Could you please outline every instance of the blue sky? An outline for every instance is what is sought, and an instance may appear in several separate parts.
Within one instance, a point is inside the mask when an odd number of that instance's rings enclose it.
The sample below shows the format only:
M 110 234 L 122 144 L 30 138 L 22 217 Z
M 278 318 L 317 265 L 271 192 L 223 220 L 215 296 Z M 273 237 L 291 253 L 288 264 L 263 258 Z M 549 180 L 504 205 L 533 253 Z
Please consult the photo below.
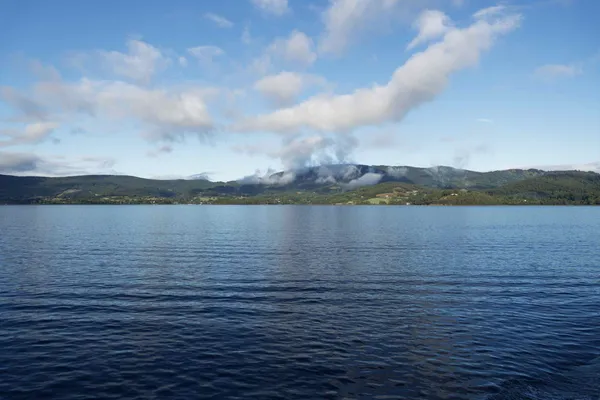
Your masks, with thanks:
M 182 177 L 207 172 L 215 180 L 235 179 L 261 171 L 335 162 L 425 166 L 445 165 L 476 170 L 489 170 L 526 167 L 600 169 L 600 2 L 593 0 L 529 0 L 498 2 L 479 0 L 245 0 L 202 1 L 106 0 L 101 2 L 24 0 L 0 3 L 0 173 L 24 175 L 68 175 L 90 173 L 115 173 L 149 177 Z

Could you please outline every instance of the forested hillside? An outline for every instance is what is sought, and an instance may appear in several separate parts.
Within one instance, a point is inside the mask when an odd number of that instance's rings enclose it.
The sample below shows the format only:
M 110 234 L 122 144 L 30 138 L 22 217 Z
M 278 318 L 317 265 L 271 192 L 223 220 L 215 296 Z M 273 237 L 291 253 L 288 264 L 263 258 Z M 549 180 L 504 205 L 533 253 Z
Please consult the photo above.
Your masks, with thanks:
M 279 173 L 258 180 L 254 178 L 231 182 L 213 182 L 206 180 L 155 180 L 126 176 L 108 176 L 96 175 L 54 178 L 40 177 L 20 177 L 0 175 L 0 204 L 137 204 L 141 203 L 158 204 L 187 203 L 196 204 L 393 204 L 448 205 L 539 204 L 600 204 L 600 173 L 572 171 L 547 172 L 536 170 L 510 170 L 481 173 L 444 167 L 429 169 L 408 167 L 364 166 L 341 166 L 338 170 L 328 169 L 325 177 L 322 169 L 311 168 L 291 175 Z

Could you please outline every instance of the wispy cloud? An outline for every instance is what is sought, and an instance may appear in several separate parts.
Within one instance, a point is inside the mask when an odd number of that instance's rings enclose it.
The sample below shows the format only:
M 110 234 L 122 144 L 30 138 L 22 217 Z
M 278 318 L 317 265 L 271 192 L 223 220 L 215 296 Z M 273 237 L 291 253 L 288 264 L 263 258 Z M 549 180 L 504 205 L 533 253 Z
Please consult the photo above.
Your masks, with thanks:
M 123 77 L 128 78 L 141 83 L 148 83 L 153 76 L 159 71 L 165 68 L 170 63 L 170 59 L 164 56 L 160 50 L 153 46 L 140 40 L 129 40 L 127 44 L 128 52 L 124 53 L 116 51 L 99 51 L 95 54 L 100 57 L 100 61 L 103 66 L 117 75 Z M 84 53 L 83 58 L 87 58 Z
M 55 122 L 37 122 L 35 123 L 27 124 L 21 129 L 0 129 L 0 147 L 7 147 L 12 146 L 34 144 L 39 143 L 50 137 L 51 133 L 60 125 Z
M 536 77 L 548 80 L 549 79 L 564 78 L 573 77 L 579 75 L 583 73 L 582 67 L 574 64 L 549 64 L 538 67 L 533 73 Z
M 478 19 L 488 18 L 488 17 L 496 15 L 501 13 L 505 11 L 506 10 L 506 6 L 502 5 L 495 5 L 497 6 L 493 6 L 482 9 L 474 13 L 473 16 Z
M 226 53 L 222 49 L 216 46 L 208 45 L 204 46 L 198 46 L 187 49 L 188 53 L 200 61 L 201 63 L 208 64 L 212 63 L 214 58 L 220 56 L 224 55 Z
M 307 87 L 311 85 L 322 85 L 326 82 L 323 78 L 313 75 L 285 71 L 278 74 L 264 77 L 255 83 L 254 88 L 258 91 L 273 105 L 277 107 L 289 105 L 293 103 L 298 95 Z
M 39 99 L 34 99 L 29 97 L 12 87 L 0 87 L 0 99 L 12 108 L 18 113 L 10 119 L 22 122 L 43 121 L 50 118 L 48 111 Z
M 376 21 L 380 24 L 390 15 L 401 2 L 390 0 L 331 0 L 329 7 L 322 12 L 322 19 L 324 23 L 324 31 L 319 42 L 319 52 L 338 55 L 344 52 L 349 45 L 369 26 L 371 22 Z
M 6 152 L 0 151 L 0 174 L 24 175 L 29 176 L 68 176 L 90 174 L 119 174 L 113 168 L 116 162 L 113 158 L 109 157 L 88 156 L 70 157 L 70 158 L 59 156 L 40 156 L 33 153 L 17 152 Z
M 488 154 L 491 152 L 491 148 L 487 145 L 482 143 L 474 146 L 463 147 L 455 149 L 455 153 L 452 162 L 452 167 L 460 169 L 464 169 L 468 167 L 471 160 L 474 156 Z
M 252 37 L 250 31 L 250 29 L 248 25 L 246 25 L 243 30 L 241 37 L 241 40 L 243 44 L 249 45 L 252 41 Z
M 317 55 L 314 49 L 314 44 L 312 39 L 304 33 L 294 29 L 289 36 L 276 38 L 264 49 L 263 53 L 252 60 L 249 66 L 249 70 L 260 75 L 264 75 L 270 72 L 274 68 L 276 64 L 283 64 L 287 67 L 300 68 L 306 68 L 312 65 L 317 59 Z
M 414 26 L 419 32 L 417 36 L 408 44 L 407 49 L 409 50 L 421 44 L 437 38 L 443 35 L 452 28 L 450 18 L 442 12 L 435 10 L 425 10 L 419 17 L 415 23 Z
M 481 54 L 490 48 L 497 37 L 507 34 L 519 26 L 521 19 L 519 14 L 509 14 L 498 18 L 478 20 L 470 26 L 461 29 L 455 28 L 439 42 L 432 44 L 424 51 L 414 55 L 396 69 L 386 84 L 357 89 L 352 93 L 341 95 L 322 94 L 310 98 L 296 106 L 280 109 L 272 113 L 260 115 L 238 123 L 234 128 L 243 131 L 267 131 L 283 133 L 297 133 L 305 129 L 310 129 L 323 132 L 351 132 L 360 127 L 378 125 L 388 122 L 400 121 L 413 109 L 433 99 L 444 90 L 452 74 L 476 64 Z
M 226 59 L 238 64 L 245 74 L 253 56 L 257 57 L 255 65 L 266 73 L 260 76 L 228 76 L 213 84 L 222 86 L 219 90 L 207 86 L 206 79 L 194 66 L 197 62 L 208 64 L 221 60 L 226 53 L 222 48 L 211 45 L 172 49 L 159 48 L 138 39 L 127 41 L 127 50 L 117 51 L 110 49 L 85 53 L 87 64 L 94 58 L 99 67 L 78 78 L 66 72 L 63 76 L 54 69 L 41 65 L 34 66 L 40 79 L 28 88 L 0 88 L 0 96 L 9 108 L 17 111 L 12 117 L 19 118 L 0 130 L 0 147 L 31 144 L 51 139 L 59 124 L 64 130 L 82 133 L 76 126 L 94 127 L 93 131 L 98 132 L 118 126 L 120 134 L 137 133 L 150 144 L 148 156 L 157 157 L 174 151 L 172 145 L 192 137 L 211 138 L 215 133 L 233 136 L 239 132 L 258 133 L 256 142 L 263 140 L 261 135 L 281 134 L 281 146 L 238 149 L 247 154 L 256 153 L 281 160 L 284 166 L 300 166 L 316 160 L 344 160 L 357 145 L 355 138 L 363 127 L 381 128 L 400 121 L 414 109 L 434 99 L 443 92 L 454 73 L 476 65 L 482 55 L 493 46 L 496 38 L 518 28 L 520 15 L 490 10 L 477 13 L 479 19 L 460 26 L 440 11 L 425 12 L 414 26 L 418 31 L 409 47 L 421 45 L 425 48 L 404 61 L 392 66 L 397 68 L 382 83 L 342 85 L 346 93 L 333 93 L 325 79 L 307 70 L 318 61 L 318 44 L 332 52 L 349 44 L 356 29 L 369 25 L 380 16 L 386 17 L 400 0 L 356 0 L 357 9 L 352 8 L 352 0 L 332 0 L 327 4 L 324 36 L 311 36 L 296 29 L 281 37 L 263 37 L 258 27 L 251 47 L 244 47 L 243 59 L 232 51 Z M 395 133 L 365 138 L 365 148 L 388 148 L 401 145 Z M 251 0 L 257 7 L 274 15 L 281 15 L 290 10 L 286 0 Z M 214 23 L 223 28 L 230 28 L 234 23 L 219 15 L 208 13 L 203 15 L 207 24 Z M 40 171 L 35 165 L 47 166 L 50 161 L 11 156 L 20 165 Z M 242 29 L 244 22 L 238 22 L 238 32 L 227 31 L 247 44 L 251 41 L 249 29 Z M 224 111 L 225 91 L 231 93 L 231 113 Z M 248 92 L 248 98 L 238 101 L 233 92 Z M 273 109 L 263 106 L 260 96 L 268 100 Z M 170 66 L 172 70 L 162 76 L 158 73 Z M 491 119 L 479 118 L 478 122 L 491 123 Z M 218 95 L 208 94 L 211 89 L 219 91 Z
M 205 13 L 203 17 L 215 23 L 218 27 L 223 28 L 232 28 L 234 25 L 234 23 L 224 17 L 217 14 L 211 13 Z
M 251 3 L 257 8 L 266 14 L 277 16 L 282 16 L 291 11 L 288 4 L 288 0 L 251 0 Z
M 27 100 L 9 104 L 20 114 L 33 121 L 39 113 L 37 108 L 31 108 L 30 104 L 37 104 L 49 121 L 54 121 L 50 118 L 73 120 L 83 117 L 91 117 L 103 122 L 135 122 L 144 138 L 150 141 L 164 141 L 169 142 L 181 140 L 188 134 L 195 134 L 204 137 L 213 129 L 213 120 L 208 110 L 207 101 L 216 92 L 196 85 L 188 85 L 184 88 L 173 87 L 149 88 L 121 81 L 99 81 L 85 78 L 74 82 L 38 82 L 28 94 L 19 93 L 20 98 Z M 49 135 L 56 125 L 51 122 L 40 121 L 31 124 L 21 133 L 11 130 L 4 130 L 4 136 L 10 135 L 13 139 L 33 141 L 40 140 Z
M 160 156 L 161 154 L 165 154 L 172 153 L 174 148 L 170 145 L 163 145 L 156 149 L 147 152 L 147 156 L 150 157 L 154 158 Z
M 269 51 L 274 54 L 279 55 L 289 62 L 297 64 L 304 67 L 308 66 L 314 63 L 317 57 L 316 53 L 313 50 L 313 43 L 312 39 L 302 32 L 294 29 L 289 36 L 289 37 L 276 39 L 269 47 Z

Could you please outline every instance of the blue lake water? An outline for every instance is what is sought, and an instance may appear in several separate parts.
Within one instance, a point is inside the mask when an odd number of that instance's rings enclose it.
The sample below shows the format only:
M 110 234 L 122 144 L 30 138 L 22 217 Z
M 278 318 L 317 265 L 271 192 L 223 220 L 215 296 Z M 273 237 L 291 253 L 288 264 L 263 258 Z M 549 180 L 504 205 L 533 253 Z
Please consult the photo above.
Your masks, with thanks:
M 392 207 L 266 206 L 0 206 L 0 399 L 58 398 L 63 399 L 103 398 L 158 399 L 226 398 L 297 399 L 317 398 L 460 399 L 598 399 L 600 395 L 600 207 Z

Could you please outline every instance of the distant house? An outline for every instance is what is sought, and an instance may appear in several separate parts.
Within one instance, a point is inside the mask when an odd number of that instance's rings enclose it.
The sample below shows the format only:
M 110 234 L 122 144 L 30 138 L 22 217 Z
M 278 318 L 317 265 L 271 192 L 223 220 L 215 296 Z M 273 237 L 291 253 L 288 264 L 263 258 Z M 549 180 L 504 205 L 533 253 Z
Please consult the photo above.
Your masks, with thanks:
M 391 193 L 383 193 L 381 194 L 377 194 L 376 197 L 379 198 L 385 198 L 387 199 L 393 197 L 393 194 Z

